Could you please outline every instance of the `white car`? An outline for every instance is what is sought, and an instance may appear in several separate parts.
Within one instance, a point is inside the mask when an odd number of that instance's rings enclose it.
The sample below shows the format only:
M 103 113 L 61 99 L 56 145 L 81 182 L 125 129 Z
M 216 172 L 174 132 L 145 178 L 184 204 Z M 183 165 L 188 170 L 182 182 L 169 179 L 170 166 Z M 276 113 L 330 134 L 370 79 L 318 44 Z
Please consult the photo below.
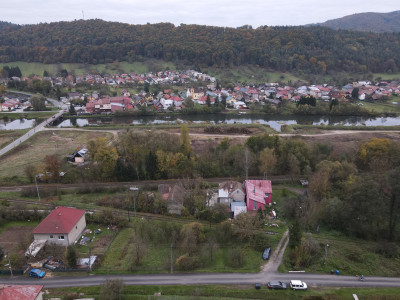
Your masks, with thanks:
M 290 283 L 290 288 L 293 290 L 307 290 L 307 285 L 306 283 L 299 280 L 291 280 Z

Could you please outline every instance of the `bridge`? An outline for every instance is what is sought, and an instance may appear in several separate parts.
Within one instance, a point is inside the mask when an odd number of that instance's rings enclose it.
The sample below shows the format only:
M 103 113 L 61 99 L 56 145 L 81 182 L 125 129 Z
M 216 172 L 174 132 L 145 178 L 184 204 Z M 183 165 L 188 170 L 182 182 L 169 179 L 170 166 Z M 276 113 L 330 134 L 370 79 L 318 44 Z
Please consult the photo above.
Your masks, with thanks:
M 0 149 L 0 157 L 24 142 L 36 133 L 42 130 L 45 126 L 50 125 L 51 125 L 60 118 L 61 118 L 64 113 L 65 112 L 61 110 L 56 113 L 52 116 L 28 131 L 28 132 L 11 143 L 2 149 Z M 46 98 L 47 102 L 48 100 L 53 105 L 60 108 L 60 102 L 54 99 Z M 27 95 L 31 96 L 33 94 L 19 92 L 15 92 L 13 91 L 12 93 Z

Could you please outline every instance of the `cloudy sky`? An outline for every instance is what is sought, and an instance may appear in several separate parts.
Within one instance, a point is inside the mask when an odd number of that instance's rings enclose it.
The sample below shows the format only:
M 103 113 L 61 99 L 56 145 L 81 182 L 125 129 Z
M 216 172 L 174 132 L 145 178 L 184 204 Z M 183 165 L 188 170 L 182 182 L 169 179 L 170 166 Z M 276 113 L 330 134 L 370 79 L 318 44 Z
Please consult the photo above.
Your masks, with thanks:
M 0 9 L 0 21 L 6 21 L 18 24 L 28 24 L 47 23 L 61 21 L 71 21 L 84 18 L 89 19 L 102 19 L 108 21 L 115 21 L 132 24 L 138 24 L 168 22 L 178 25 L 182 23 L 234 27 L 245 25 L 251 25 L 255 28 L 262 25 L 274 26 L 279 25 L 301 25 L 320 22 L 362 12 L 388 12 L 400 10 L 400 0 L 381 0 L 377 1 L 367 0 L 242 0 L 114 0 L 9 0 L 1 0 Z

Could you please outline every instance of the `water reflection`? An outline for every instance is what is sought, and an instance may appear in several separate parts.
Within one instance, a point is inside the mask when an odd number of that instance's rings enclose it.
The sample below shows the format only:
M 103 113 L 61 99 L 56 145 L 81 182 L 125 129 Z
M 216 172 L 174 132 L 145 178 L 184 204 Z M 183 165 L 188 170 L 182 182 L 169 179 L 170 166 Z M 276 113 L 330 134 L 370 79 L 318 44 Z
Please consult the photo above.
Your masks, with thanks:
M 34 119 L 18 119 L 10 121 L 9 119 L 5 120 L 4 117 L 1 121 L 0 119 L 0 130 L 10 130 L 27 129 L 31 128 L 35 126 L 36 126 L 36 120 Z
M 214 124 L 263 124 L 268 125 L 273 129 L 280 132 L 283 125 L 291 125 L 295 124 L 310 125 L 333 125 L 356 126 L 393 126 L 400 125 L 400 117 L 388 117 L 370 118 L 350 116 L 276 116 L 254 115 L 234 115 L 217 114 L 213 115 L 193 115 L 171 116 L 157 116 L 135 117 L 104 118 L 70 119 L 64 119 L 57 127 L 83 126 L 88 125 L 113 124 L 126 124 L 141 125 L 146 124 L 150 125 L 155 124 L 165 124 L 188 123 L 201 124 L 199 123 Z

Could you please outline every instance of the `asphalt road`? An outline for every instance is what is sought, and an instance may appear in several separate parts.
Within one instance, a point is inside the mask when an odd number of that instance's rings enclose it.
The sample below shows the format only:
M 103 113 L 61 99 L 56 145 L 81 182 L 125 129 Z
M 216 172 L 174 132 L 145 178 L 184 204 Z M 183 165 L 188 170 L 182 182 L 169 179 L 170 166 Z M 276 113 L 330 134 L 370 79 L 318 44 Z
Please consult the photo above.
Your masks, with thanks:
M 193 285 L 202 284 L 241 285 L 252 285 L 256 283 L 260 283 L 264 284 L 272 280 L 279 280 L 287 283 L 291 280 L 301 280 L 306 282 L 309 287 L 389 287 L 400 288 L 400 278 L 376 277 L 366 277 L 364 281 L 359 281 L 356 276 L 327 275 L 298 273 L 245 273 L 185 274 L 179 274 L 175 275 L 171 274 L 147 275 L 105 275 L 79 276 L 64 276 L 40 279 L 36 279 L 24 277 L 4 278 L 0 278 L 0 284 L 42 284 L 46 288 L 72 287 L 79 286 L 95 286 L 100 285 L 108 279 L 122 279 L 126 285 Z

